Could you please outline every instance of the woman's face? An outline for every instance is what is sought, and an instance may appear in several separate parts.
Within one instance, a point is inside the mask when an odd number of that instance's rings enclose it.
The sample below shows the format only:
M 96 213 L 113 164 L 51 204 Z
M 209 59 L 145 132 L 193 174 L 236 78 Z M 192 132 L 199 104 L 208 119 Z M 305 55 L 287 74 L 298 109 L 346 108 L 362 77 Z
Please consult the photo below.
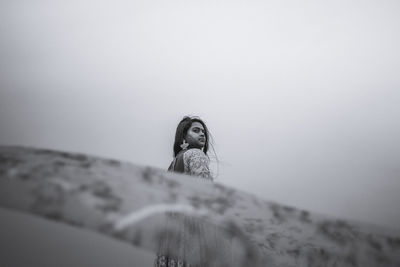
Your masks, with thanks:
M 190 128 L 189 128 L 185 138 L 186 142 L 189 143 L 190 147 L 199 148 L 203 148 L 206 142 L 205 131 L 205 130 L 201 123 L 197 122 L 193 122 Z

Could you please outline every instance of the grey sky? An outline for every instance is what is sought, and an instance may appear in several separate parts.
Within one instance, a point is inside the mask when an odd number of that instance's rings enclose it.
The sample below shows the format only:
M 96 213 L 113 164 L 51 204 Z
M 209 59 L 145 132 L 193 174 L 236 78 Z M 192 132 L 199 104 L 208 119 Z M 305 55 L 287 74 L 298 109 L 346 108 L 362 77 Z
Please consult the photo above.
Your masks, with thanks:
M 215 147 L 220 160 L 218 181 L 254 193 L 264 198 L 323 213 L 397 228 L 400 223 L 400 124 L 398 118 L 400 114 L 400 36 L 399 1 L 240 1 L 27 1 L 1 1 L 0 9 L 0 144 L 27 145 L 82 152 L 121 159 L 166 169 L 172 158 L 172 144 L 177 123 L 185 114 L 198 115 L 206 121 L 215 139 Z

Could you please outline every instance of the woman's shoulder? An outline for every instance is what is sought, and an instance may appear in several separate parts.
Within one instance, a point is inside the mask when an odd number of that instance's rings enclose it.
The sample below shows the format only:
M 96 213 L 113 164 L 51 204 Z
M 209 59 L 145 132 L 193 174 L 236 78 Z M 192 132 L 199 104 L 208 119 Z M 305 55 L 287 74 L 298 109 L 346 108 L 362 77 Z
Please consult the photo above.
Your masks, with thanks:
M 194 156 L 207 157 L 207 156 L 201 149 L 197 148 L 191 148 L 187 150 L 183 153 L 185 157 Z
M 183 157 L 185 173 L 196 176 L 212 179 L 210 172 L 209 165 L 209 159 L 207 155 L 200 149 L 194 148 L 192 148 L 184 152 Z
M 201 161 L 204 163 L 209 163 L 209 157 L 200 149 L 196 148 L 193 148 L 189 149 L 183 153 L 183 158 L 185 162 L 190 161 Z

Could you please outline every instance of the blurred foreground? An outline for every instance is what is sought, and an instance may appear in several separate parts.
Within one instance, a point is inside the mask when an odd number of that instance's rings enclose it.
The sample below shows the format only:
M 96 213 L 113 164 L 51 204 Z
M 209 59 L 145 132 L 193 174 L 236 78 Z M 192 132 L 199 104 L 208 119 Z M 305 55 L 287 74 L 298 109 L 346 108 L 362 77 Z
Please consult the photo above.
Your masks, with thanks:
M 394 266 L 400 266 L 400 235 L 390 230 L 331 218 L 266 201 L 222 185 L 187 176 L 113 160 L 84 155 L 45 150 L 15 147 L 0 147 L 0 227 L 2 256 L 0 260 L 0 266 L 152 266 L 156 255 L 160 249 L 160 241 L 168 237 L 173 251 L 168 252 L 192 261 L 192 266 Z M 182 240 L 182 231 L 198 245 L 193 247 L 191 255 L 187 256 L 179 246 Z M 191 230 L 188 220 L 200 223 L 202 231 L 198 232 Z

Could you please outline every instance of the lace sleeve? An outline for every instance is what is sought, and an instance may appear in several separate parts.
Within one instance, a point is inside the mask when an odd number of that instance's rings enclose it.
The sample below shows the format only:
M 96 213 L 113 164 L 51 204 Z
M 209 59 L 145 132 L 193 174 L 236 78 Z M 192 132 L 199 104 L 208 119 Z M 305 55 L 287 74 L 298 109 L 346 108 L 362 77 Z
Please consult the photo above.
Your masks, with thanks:
M 199 176 L 205 178 L 212 179 L 210 172 L 209 165 L 209 160 L 202 150 L 198 149 L 189 149 L 188 151 L 184 153 L 184 163 L 185 173 L 189 174 L 190 175 Z

